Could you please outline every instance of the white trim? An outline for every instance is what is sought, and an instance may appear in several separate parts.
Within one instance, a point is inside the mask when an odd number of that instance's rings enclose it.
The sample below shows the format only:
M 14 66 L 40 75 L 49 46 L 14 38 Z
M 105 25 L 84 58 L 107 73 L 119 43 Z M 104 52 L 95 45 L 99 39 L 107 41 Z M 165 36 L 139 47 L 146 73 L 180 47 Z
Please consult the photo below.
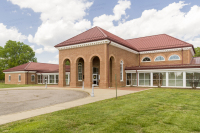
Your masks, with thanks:
M 144 57 L 141 62 L 151 62 L 151 60 L 152 59 L 148 57 Z M 149 58 L 150 60 L 150 61 L 143 61 L 144 58 Z
M 62 50 L 76 48 L 84 47 L 89 46 L 102 44 L 106 44 L 109 43 L 109 40 L 105 39 L 106 40 L 95 41 L 91 42 L 83 43 L 76 44 L 67 46 L 57 47 L 58 50 Z
M 186 87 L 186 72 L 184 70 L 183 75 L 183 87 Z
M 139 54 L 140 53 L 136 51 L 126 47 L 120 44 L 113 42 L 111 42 L 110 45 L 114 46 L 119 48 L 130 52 L 135 54 Z
M 19 73 L 28 73 L 26 72 L 31 73 L 36 73 L 36 71 L 15 71 L 11 72 L 2 72 L 6 74 Z
M 194 52 L 192 46 L 191 47 L 177 48 L 168 49 L 156 50 L 149 51 L 139 52 L 140 54 L 144 54 L 155 53 L 166 52 L 177 51 L 186 50 L 190 50 L 193 56 L 194 56 Z
M 180 57 L 178 55 L 174 54 L 172 55 L 168 58 L 169 61 L 180 60 L 180 59 Z M 178 56 L 179 58 L 179 59 L 173 59 L 169 60 L 171 59 L 169 58 L 173 56 Z
M 18 82 L 21 82 L 21 74 L 18 74 Z M 20 79 L 19 81 L 19 77 L 20 75 Z

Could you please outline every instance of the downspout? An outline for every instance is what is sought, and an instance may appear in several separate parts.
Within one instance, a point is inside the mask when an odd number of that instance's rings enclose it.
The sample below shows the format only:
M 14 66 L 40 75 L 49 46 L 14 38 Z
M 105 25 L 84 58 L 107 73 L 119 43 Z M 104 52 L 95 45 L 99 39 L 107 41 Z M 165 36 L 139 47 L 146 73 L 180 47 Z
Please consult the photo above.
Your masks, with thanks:
M 27 71 L 27 86 L 28 84 L 28 72 L 30 71 Z
M 140 66 L 140 52 L 139 54 L 139 68 Z
M 136 72 L 137 80 L 137 87 L 138 85 L 138 75 L 137 70 L 136 68 Z
M 183 47 L 182 49 L 182 66 L 183 64 Z
M 110 86 L 110 78 L 109 80 L 110 70 L 109 72 L 110 67 L 109 56 L 109 44 L 112 42 L 110 41 L 107 46 L 107 52 L 108 60 L 107 64 L 108 62 L 107 68 L 108 66 L 108 76 L 107 74 L 108 78 L 108 89 Z

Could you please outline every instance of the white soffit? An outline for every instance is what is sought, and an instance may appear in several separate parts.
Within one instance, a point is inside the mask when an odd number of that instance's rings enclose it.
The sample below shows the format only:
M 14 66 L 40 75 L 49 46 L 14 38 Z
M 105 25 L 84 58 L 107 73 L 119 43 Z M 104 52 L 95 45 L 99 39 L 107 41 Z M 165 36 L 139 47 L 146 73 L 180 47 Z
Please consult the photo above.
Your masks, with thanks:
M 14 71 L 10 72 L 2 72 L 6 74 L 19 73 L 28 73 L 26 72 L 31 73 L 36 73 L 36 71 Z

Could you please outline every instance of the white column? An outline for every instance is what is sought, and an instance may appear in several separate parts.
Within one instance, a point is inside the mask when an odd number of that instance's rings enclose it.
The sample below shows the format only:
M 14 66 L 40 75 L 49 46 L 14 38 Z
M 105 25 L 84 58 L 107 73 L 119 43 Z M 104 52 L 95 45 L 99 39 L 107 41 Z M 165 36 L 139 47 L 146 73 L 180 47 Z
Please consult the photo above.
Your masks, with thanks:
M 153 72 L 151 72 L 150 77 L 151 81 L 150 79 L 151 83 L 150 85 L 153 86 Z
M 166 87 L 168 87 L 168 72 L 166 72 Z
M 137 77 L 138 81 L 137 80 L 138 83 L 138 87 L 139 85 L 139 72 L 137 73 L 138 79 Z
M 183 87 L 186 87 L 186 72 L 183 72 Z

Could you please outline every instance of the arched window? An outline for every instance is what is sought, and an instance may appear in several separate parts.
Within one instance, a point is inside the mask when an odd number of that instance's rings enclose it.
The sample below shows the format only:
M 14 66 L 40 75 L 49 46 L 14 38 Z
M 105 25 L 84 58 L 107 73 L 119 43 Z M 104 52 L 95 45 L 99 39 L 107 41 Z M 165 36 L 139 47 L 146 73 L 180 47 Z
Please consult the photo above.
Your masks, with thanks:
M 123 81 L 123 61 L 121 61 L 120 64 L 120 81 Z
M 155 59 L 155 61 L 165 61 L 165 58 L 162 56 L 157 56 Z
M 78 80 L 81 81 L 82 81 L 82 63 L 78 63 Z
M 169 58 L 169 60 L 180 60 L 180 57 L 177 55 L 171 55 Z
M 142 59 L 142 62 L 150 62 L 152 60 L 148 57 L 146 57 Z

